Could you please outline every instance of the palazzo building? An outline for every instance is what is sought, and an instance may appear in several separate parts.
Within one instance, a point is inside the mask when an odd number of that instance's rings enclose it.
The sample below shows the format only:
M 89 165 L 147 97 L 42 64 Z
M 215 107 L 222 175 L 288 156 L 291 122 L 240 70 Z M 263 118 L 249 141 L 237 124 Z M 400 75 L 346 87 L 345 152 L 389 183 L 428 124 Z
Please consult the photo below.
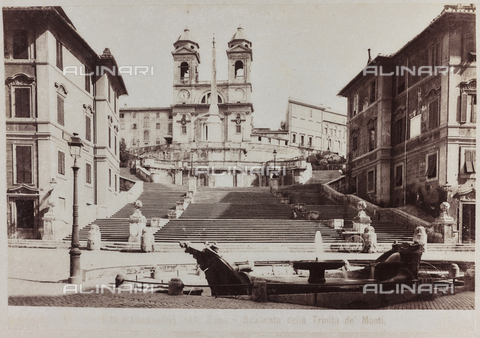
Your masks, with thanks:
M 471 242 L 475 240 L 476 128 L 476 115 L 477 95 L 475 6 L 449 5 L 425 29 L 394 54 L 369 59 L 366 67 L 340 91 L 339 95 L 348 98 L 348 117 L 347 182 L 350 192 L 381 206 L 401 206 L 407 204 L 417 205 L 434 216 L 438 216 L 440 203 L 447 200 L 451 205 L 450 213 L 458 222 L 458 242 Z
M 69 153 L 69 142 L 74 133 L 78 134 L 84 145 L 80 159 L 76 161 L 79 166 L 79 221 L 81 225 L 100 217 L 107 217 L 115 211 L 120 193 L 119 176 L 118 97 L 127 93 L 123 78 L 110 72 L 100 73 L 94 70 L 101 68 L 112 70 L 118 69 L 115 59 L 107 48 L 99 56 L 78 33 L 75 27 L 61 7 L 4 7 L 3 11 L 6 112 L 6 161 L 8 229 L 8 238 L 60 239 L 71 230 L 73 207 L 73 159 Z

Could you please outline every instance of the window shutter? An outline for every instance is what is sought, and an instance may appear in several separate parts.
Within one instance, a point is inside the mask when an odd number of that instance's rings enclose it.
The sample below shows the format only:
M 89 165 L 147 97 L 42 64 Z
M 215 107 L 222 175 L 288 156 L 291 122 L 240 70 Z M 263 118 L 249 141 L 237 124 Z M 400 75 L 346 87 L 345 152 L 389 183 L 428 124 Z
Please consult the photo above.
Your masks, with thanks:
M 473 170 L 473 172 L 476 172 L 476 150 L 472 150 L 471 153 L 471 159 Z
M 432 155 L 428 157 L 428 161 L 427 176 L 428 178 L 432 178 L 436 176 L 436 165 L 437 160 L 436 155 Z
M 429 104 L 429 129 L 431 130 L 436 128 L 439 124 L 438 104 L 438 100 L 436 99 Z
M 395 182 L 396 186 L 401 186 L 402 184 L 402 166 L 398 166 L 397 168 L 396 166 L 396 171 Z
M 476 95 L 472 95 L 471 102 L 471 121 L 472 123 L 476 123 L 476 103 L 477 97 Z
M 470 150 L 466 150 L 465 153 L 465 173 L 472 173 L 473 171 L 471 155 L 471 151 Z
M 57 96 L 57 123 L 63 126 L 64 126 L 64 100 L 59 96 Z
M 468 94 L 466 93 L 462 93 L 461 96 L 461 107 L 460 121 L 461 123 L 465 123 L 467 120 L 467 110 Z
M 32 173 L 31 152 L 32 148 L 29 146 L 16 146 L 16 157 L 17 179 L 17 183 L 32 183 Z

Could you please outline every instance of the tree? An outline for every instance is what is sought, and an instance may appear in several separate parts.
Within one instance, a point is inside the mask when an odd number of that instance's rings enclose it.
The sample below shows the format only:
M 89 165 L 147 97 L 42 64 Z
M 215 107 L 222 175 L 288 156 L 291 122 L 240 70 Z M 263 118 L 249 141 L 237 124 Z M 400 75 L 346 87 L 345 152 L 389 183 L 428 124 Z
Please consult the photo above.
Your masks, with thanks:
M 125 140 L 122 139 L 119 146 L 120 152 L 120 167 L 128 167 L 129 162 L 135 158 L 136 157 L 131 151 L 127 149 L 127 144 L 126 146 Z
M 333 170 L 342 169 L 346 162 L 345 158 L 335 153 L 328 151 L 322 151 L 316 153 L 309 156 L 308 159 L 311 163 L 314 170 Z

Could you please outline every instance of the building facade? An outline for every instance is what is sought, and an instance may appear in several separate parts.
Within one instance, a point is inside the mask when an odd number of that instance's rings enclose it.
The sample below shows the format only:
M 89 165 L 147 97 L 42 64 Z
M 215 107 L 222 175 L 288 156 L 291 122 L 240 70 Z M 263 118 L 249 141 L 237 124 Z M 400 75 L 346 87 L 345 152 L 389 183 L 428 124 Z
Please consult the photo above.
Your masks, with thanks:
M 60 7 L 5 7 L 3 11 L 5 51 L 6 132 L 7 164 L 8 236 L 12 238 L 59 239 L 71 230 L 73 194 L 73 159 L 69 153 L 69 140 L 77 132 L 84 144 L 81 157 L 77 162 L 79 166 L 79 223 L 83 225 L 99 216 L 107 216 L 119 192 L 118 97 L 127 93 L 123 79 L 107 71 L 103 75 L 95 70 L 103 68 L 113 70 L 117 67 L 115 60 L 107 48 L 102 55 L 96 54 L 77 32 L 73 24 Z
M 330 151 L 345 157 L 346 153 L 346 133 L 347 129 L 346 124 L 347 119 L 345 115 L 331 111 L 324 107 L 310 104 L 290 98 L 288 104 L 286 123 L 286 130 L 288 130 L 290 145 L 305 148 L 315 151 Z
M 458 220 L 458 242 L 471 242 L 475 240 L 476 125 L 476 49 L 475 20 L 476 14 L 474 5 L 464 6 L 445 6 L 442 13 L 423 31 L 393 55 L 376 57 L 346 86 L 338 93 L 348 99 L 348 119 L 347 182 L 350 192 L 379 205 L 388 206 L 417 205 L 434 216 L 438 216 L 440 203 L 446 201 L 451 205 L 450 214 Z
M 343 114 L 330 111 L 325 107 L 308 103 L 295 99 L 289 98 L 285 122 L 282 122 L 280 129 L 274 130 L 267 128 L 254 128 L 252 135 L 252 142 L 257 142 L 283 145 L 300 149 L 307 155 L 312 152 L 323 151 L 330 151 L 344 157 L 346 156 L 347 129 L 346 124 L 347 117 Z

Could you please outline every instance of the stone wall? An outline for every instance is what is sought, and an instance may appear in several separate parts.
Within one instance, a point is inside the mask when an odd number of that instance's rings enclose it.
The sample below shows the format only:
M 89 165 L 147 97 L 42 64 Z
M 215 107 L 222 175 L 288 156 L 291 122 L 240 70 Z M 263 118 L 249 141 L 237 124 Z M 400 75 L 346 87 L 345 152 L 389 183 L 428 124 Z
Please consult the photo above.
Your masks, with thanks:
M 407 213 L 403 211 L 391 208 L 383 208 L 364 200 L 355 195 L 345 195 L 338 192 L 326 185 L 318 185 L 320 193 L 324 196 L 342 205 L 348 205 L 355 208 L 360 201 L 364 201 L 367 206 L 365 210 L 367 214 L 382 220 L 391 220 L 397 223 L 401 223 L 409 227 L 412 231 L 418 226 L 423 226 L 427 228 L 432 225 L 428 222 Z

